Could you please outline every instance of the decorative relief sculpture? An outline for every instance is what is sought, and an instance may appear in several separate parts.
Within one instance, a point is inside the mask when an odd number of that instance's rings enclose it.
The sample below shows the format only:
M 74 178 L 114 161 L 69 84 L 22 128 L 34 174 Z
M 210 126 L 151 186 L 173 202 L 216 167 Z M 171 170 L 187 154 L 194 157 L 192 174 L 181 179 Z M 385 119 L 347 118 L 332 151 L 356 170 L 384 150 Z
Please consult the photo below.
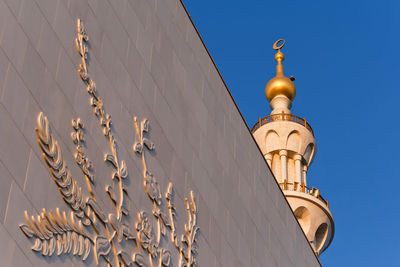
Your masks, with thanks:
M 103 221 L 105 221 L 105 216 L 101 211 L 96 202 L 91 198 L 86 199 L 83 195 L 82 189 L 74 179 L 71 174 L 64 160 L 58 143 L 51 132 L 47 118 L 42 112 L 38 114 L 37 123 L 38 127 L 36 130 L 39 145 L 42 151 L 42 155 L 50 170 L 55 182 L 58 187 L 63 199 L 72 209 L 77 217 L 83 219 L 85 225 L 90 225 L 91 221 L 93 221 L 95 217 L 93 216 L 92 211 L 98 211 L 97 216 Z
M 48 214 L 44 208 L 40 215 L 38 215 L 36 221 L 33 215 L 30 220 L 28 214 L 25 210 L 25 214 L 27 225 L 21 226 L 21 230 L 29 237 L 35 237 L 36 240 L 32 250 L 40 252 L 45 256 L 51 256 L 55 251 L 57 255 L 70 253 L 81 256 L 83 260 L 86 260 L 90 252 L 93 242 L 93 241 L 85 232 L 80 220 L 76 224 L 74 213 L 70 211 L 70 220 L 68 220 L 65 212 L 61 213 L 57 207 L 55 214 L 52 210 Z
M 74 156 L 76 162 L 80 167 L 86 179 L 88 189 L 92 197 L 95 198 L 91 188 L 91 184 L 94 184 L 94 175 L 92 171 L 92 164 L 91 162 L 86 155 L 84 151 L 84 147 L 83 144 L 85 140 L 84 138 L 83 129 L 83 124 L 80 118 L 75 119 L 77 120 L 72 120 L 72 127 L 74 131 L 75 132 L 71 132 L 71 137 L 73 142 L 76 146 L 76 152 Z
M 76 47 L 81 59 L 82 63 L 80 64 L 78 72 L 82 80 L 86 85 L 87 91 L 90 97 L 90 103 L 93 108 L 93 112 L 98 119 L 102 129 L 103 135 L 107 138 L 111 153 L 105 153 L 104 160 L 110 162 L 115 170 L 112 175 L 112 178 L 117 180 L 117 185 L 110 185 L 107 187 L 107 191 L 110 197 L 116 204 L 118 220 L 121 220 L 122 214 L 129 215 L 124 196 L 126 192 L 123 185 L 123 181 L 128 175 L 125 161 L 119 161 L 117 153 L 117 144 L 111 129 L 112 122 L 111 119 L 111 115 L 106 112 L 103 106 L 103 102 L 96 92 L 96 85 L 88 73 L 87 64 L 86 62 L 88 50 L 87 43 L 88 39 L 84 25 L 79 18 L 77 21 L 77 27 L 78 35 L 76 39 Z
M 129 207 L 126 196 L 128 195 L 124 180 L 128 177 L 127 167 L 125 161 L 118 158 L 117 142 L 113 134 L 111 116 L 105 111 L 102 99 L 97 95 L 95 83 L 90 77 L 86 62 L 88 50 L 87 45 L 88 37 L 82 22 L 78 19 L 77 25 L 78 35 L 76 39 L 76 46 L 82 61 L 79 67 L 78 73 L 85 84 L 95 116 L 98 118 L 103 134 L 106 138 L 111 152 L 104 154 L 104 159 L 113 170 L 110 183 L 105 189 L 104 195 L 108 194 L 115 208 L 113 212 L 106 214 L 97 201 L 92 187 L 95 187 L 94 167 L 85 150 L 84 125 L 80 118 L 72 120 L 72 128 L 71 137 L 76 149 L 75 161 L 82 171 L 87 187 L 83 189 L 73 177 L 64 160 L 60 147 L 52 132 L 46 116 L 42 113 L 38 114 L 36 132 L 43 157 L 57 186 L 62 197 L 72 210 L 68 212 L 62 212 L 57 208 L 55 212 L 51 211 L 47 213 L 45 209 L 36 217 L 29 217 L 25 210 L 26 224 L 20 225 L 20 229 L 28 238 L 36 238 L 32 249 L 46 256 L 69 254 L 81 256 L 82 260 L 86 260 L 92 250 L 97 266 L 102 258 L 108 266 L 144 266 L 154 267 L 170 266 L 173 262 L 171 252 L 165 248 L 165 242 L 170 242 L 176 247 L 179 260 L 178 267 L 196 267 L 196 236 L 199 230 L 196 219 L 197 213 L 193 192 L 190 192 L 190 201 L 185 199 L 188 218 L 185 228 L 180 240 L 178 240 L 175 227 L 175 208 L 173 204 L 173 190 L 172 183 L 169 184 L 165 194 L 167 213 L 163 213 L 163 197 L 156 178 L 147 167 L 145 155 L 146 150 L 154 150 L 155 146 L 147 136 L 150 129 L 149 121 L 145 119 L 139 125 L 135 116 L 134 123 L 136 131 L 136 141 L 132 149 L 141 156 L 143 168 L 143 180 L 144 192 L 149 198 L 153 205 L 151 213 L 142 210 L 138 212 L 136 224 L 132 225 L 129 213 Z M 132 249 L 128 250 L 123 242 L 130 242 Z M 168 229 L 170 238 L 165 237 Z
M 142 119 L 140 126 L 135 116 L 133 120 L 135 127 L 137 140 L 132 149 L 137 153 L 141 155 L 143 168 L 143 181 L 144 187 L 148 196 L 153 203 L 153 209 L 152 213 L 157 221 L 158 228 L 156 242 L 148 244 L 153 240 L 153 235 L 150 227 L 144 231 L 141 226 L 139 229 L 145 232 L 146 242 L 141 241 L 139 234 L 138 239 L 142 246 L 145 245 L 148 252 L 152 255 L 157 256 L 157 252 L 162 259 L 163 249 L 158 249 L 160 242 L 160 237 L 166 234 L 165 228 L 170 229 L 170 240 L 178 250 L 180 258 L 179 266 L 196 266 L 196 238 L 199 229 L 197 225 L 197 210 L 194 198 L 193 191 L 190 192 L 190 202 L 185 199 L 188 216 L 188 221 L 185 225 L 185 234 L 183 234 L 179 243 L 175 230 L 174 215 L 175 217 L 175 208 L 173 204 L 173 188 L 172 183 L 169 183 L 165 196 L 169 213 L 169 216 L 165 215 L 159 208 L 162 203 L 162 199 L 159 185 L 155 177 L 148 168 L 146 163 L 145 150 L 153 150 L 156 146 L 145 136 L 149 132 L 150 122 L 146 119 Z M 143 222 L 148 225 L 148 216 L 143 212 L 138 213 L 139 223 L 136 225 L 143 225 Z

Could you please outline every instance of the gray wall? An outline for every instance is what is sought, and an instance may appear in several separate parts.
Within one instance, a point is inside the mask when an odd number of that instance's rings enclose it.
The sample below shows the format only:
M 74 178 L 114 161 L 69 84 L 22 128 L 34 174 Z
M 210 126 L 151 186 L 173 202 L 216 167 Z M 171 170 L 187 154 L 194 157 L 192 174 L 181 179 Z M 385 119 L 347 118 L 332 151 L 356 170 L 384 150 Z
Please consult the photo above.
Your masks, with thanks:
M 80 257 L 69 255 L 46 257 L 31 250 L 34 239 L 27 238 L 17 226 L 25 222 L 24 211 L 34 216 L 43 210 L 70 210 L 63 200 L 42 156 L 35 131 L 37 115 L 42 111 L 48 118 L 55 138 L 59 144 L 66 162 L 75 180 L 81 185 L 85 184 L 83 175 L 73 158 L 75 147 L 71 140 L 71 120 L 80 117 L 85 125 L 86 153 L 93 164 L 95 172 L 95 191 L 99 201 L 106 212 L 112 211 L 113 206 L 103 188 L 111 179 L 112 168 L 103 161 L 103 154 L 111 150 L 89 103 L 89 96 L 77 72 L 80 59 L 75 47 L 76 18 L 83 19 L 89 36 L 88 69 L 97 86 L 98 95 L 104 100 L 104 108 L 112 117 L 114 135 L 118 143 L 118 157 L 126 161 L 129 174 L 127 181 L 131 216 L 126 220 L 133 228 L 139 211 L 144 209 L 151 215 L 151 202 L 144 191 L 141 158 L 131 149 L 136 139 L 132 117 L 150 119 L 149 137 L 155 144 L 155 151 L 146 154 L 147 166 L 157 178 L 163 193 L 170 181 L 174 185 L 175 195 L 177 234 L 181 235 L 187 220 L 184 199 L 193 190 L 198 210 L 198 261 L 200 266 L 320 266 L 247 128 L 237 108 L 180 1 L 174 0 L 60 0 L 0 0 L 0 80 L 1 90 L 0 119 L 0 252 L 2 266 L 79 266 L 84 265 Z M 178 253 L 165 237 L 164 243 L 171 251 L 173 265 L 177 267 Z M 95 265 L 92 254 L 85 263 Z

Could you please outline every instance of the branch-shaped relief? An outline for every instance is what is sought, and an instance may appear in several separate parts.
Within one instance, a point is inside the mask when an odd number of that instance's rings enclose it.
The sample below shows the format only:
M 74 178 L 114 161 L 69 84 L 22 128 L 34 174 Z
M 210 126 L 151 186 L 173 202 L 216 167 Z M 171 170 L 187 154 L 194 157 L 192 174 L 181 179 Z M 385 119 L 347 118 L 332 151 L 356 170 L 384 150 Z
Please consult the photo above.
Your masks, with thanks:
M 112 124 L 111 115 L 106 112 L 103 105 L 103 101 L 99 96 L 96 89 L 96 82 L 89 76 L 87 65 L 87 58 L 88 48 L 87 43 L 89 39 L 82 21 L 78 18 L 77 23 L 77 37 L 75 41 L 77 50 L 82 62 L 79 67 L 78 72 L 85 85 L 90 98 L 90 105 L 92 106 L 94 114 L 98 119 L 99 123 L 102 128 L 103 135 L 106 137 L 109 144 L 110 152 L 104 155 L 104 160 L 110 163 L 114 170 L 112 174 L 112 179 L 117 181 L 117 185 L 111 184 L 106 187 L 106 189 L 110 197 L 116 206 L 117 212 L 117 219 L 121 220 L 123 215 L 128 215 L 129 209 L 125 200 L 125 195 L 127 192 L 124 186 L 123 181 L 128 175 L 126 164 L 124 160 L 120 161 L 118 158 L 117 147 L 117 143 L 112 131 Z
M 42 151 L 42 155 L 49 168 L 55 182 L 63 199 L 71 209 L 73 214 L 80 219 L 82 219 L 82 223 L 85 227 L 91 227 L 96 234 L 92 242 L 95 248 L 95 259 L 98 263 L 98 257 L 102 257 L 106 259 L 112 247 L 109 241 L 112 237 L 100 233 L 100 229 L 96 227 L 97 218 L 101 224 L 107 228 L 108 219 L 101 207 L 93 197 L 86 197 L 78 183 L 72 176 L 64 159 L 60 148 L 58 142 L 52 133 L 47 117 L 40 111 L 37 120 L 38 129 L 35 129 L 38 139 L 38 144 Z M 23 230 L 32 229 L 31 225 L 35 225 L 33 218 L 31 222 L 27 221 L 28 225 L 21 225 L 20 228 L 29 238 L 28 232 Z M 42 228 L 35 227 L 39 232 L 43 234 Z M 49 222 L 49 226 L 52 220 L 46 220 L 45 223 Z M 40 245 L 37 240 L 35 248 Z M 58 225 L 55 221 L 52 225 L 56 226 Z M 45 218 L 47 213 L 42 213 Z M 88 192 L 94 193 L 88 188 Z M 44 249 L 46 244 L 42 242 Z M 58 220 L 59 216 L 54 217 Z M 71 222 L 74 224 L 73 217 Z M 64 220 L 65 224 L 69 223 Z M 79 219 L 79 225 L 81 222 Z
M 198 232 L 197 219 L 197 210 L 192 190 L 190 194 L 190 200 L 185 199 L 188 218 L 184 231 L 178 241 L 175 225 L 175 208 L 173 202 L 173 186 L 170 182 L 163 198 L 157 178 L 147 167 L 145 153 L 155 149 L 155 144 L 149 139 L 150 123 L 146 118 L 139 123 L 134 117 L 134 125 L 136 132 L 136 141 L 133 148 L 136 153 L 141 156 L 144 192 L 152 203 L 153 208 L 151 212 L 138 211 L 136 223 L 132 225 L 129 219 L 129 206 L 126 199 L 127 193 L 124 182 L 128 175 L 126 163 L 118 158 L 118 145 L 113 133 L 111 116 L 105 110 L 102 99 L 97 95 L 95 82 L 88 73 L 87 55 L 88 51 L 87 43 L 89 39 L 82 22 L 78 18 L 76 45 L 81 61 L 78 72 L 86 87 L 94 114 L 98 120 L 103 134 L 106 138 L 110 151 L 103 156 L 106 163 L 113 168 L 111 183 L 106 187 L 104 193 L 108 195 L 115 208 L 113 212 L 106 214 L 96 199 L 94 167 L 85 150 L 84 125 L 83 121 L 79 118 L 72 120 L 72 126 L 71 139 L 75 146 L 74 160 L 81 170 L 86 184 L 86 188 L 82 188 L 72 175 L 64 159 L 59 145 L 52 132 L 47 118 L 42 112 L 38 114 L 36 134 L 42 154 L 60 194 L 72 211 L 67 212 L 53 211 L 47 212 L 43 209 L 39 215 L 30 217 L 25 211 L 26 224 L 21 224 L 20 229 L 28 238 L 36 238 L 32 249 L 46 256 L 69 254 L 81 256 L 85 261 L 93 250 L 96 266 L 102 258 L 108 266 L 144 266 L 154 267 L 170 266 L 173 258 L 171 252 L 165 248 L 165 242 L 171 242 L 176 247 L 179 260 L 179 266 L 196 266 L 196 236 Z M 134 249 L 128 252 L 123 242 L 131 242 Z M 165 197 L 166 203 L 162 204 Z
M 83 130 L 84 125 L 80 118 L 76 118 L 78 119 L 72 120 L 72 124 L 73 132 L 71 132 L 71 138 L 73 142 L 76 146 L 76 152 L 74 155 L 75 161 L 81 169 L 84 175 L 86 182 L 87 187 L 90 194 L 93 199 L 95 199 L 95 196 L 92 190 L 92 184 L 94 184 L 94 176 L 93 172 L 92 163 L 86 155 L 85 150 L 84 144 L 85 140 Z
M 153 215 L 157 222 L 158 230 L 155 235 L 151 229 L 151 225 L 146 213 L 142 211 L 138 215 L 139 221 L 137 224 L 138 236 L 138 240 L 143 248 L 145 248 L 149 254 L 156 257 L 159 253 L 162 258 L 162 250 L 160 247 L 160 237 L 166 234 L 166 227 L 170 232 L 170 240 L 175 246 L 179 253 L 179 266 L 196 266 L 196 248 L 197 236 L 199 228 L 197 225 L 197 210 L 195 201 L 193 191 L 190 191 L 190 201 L 185 198 L 188 221 L 185 225 L 185 232 L 181 237 L 181 241 L 178 240 L 175 225 L 175 208 L 173 202 L 174 191 L 172 183 L 169 182 L 165 195 L 168 211 L 168 216 L 160 209 L 162 201 L 161 191 L 157 180 L 148 168 L 145 155 L 146 150 L 150 151 L 154 150 L 155 146 L 153 142 L 146 136 L 149 132 L 150 124 L 148 120 L 144 119 L 139 123 L 135 116 L 133 120 L 136 132 L 136 141 L 133 147 L 134 152 L 141 155 L 143 170 L 143 182 L 146 193 L 153 204 Z M 141 238 L 143 236 L 146 238 Z
M 188 221 L 185 225 L 185 233 L 182 235 L 181 240 L 183 247 L 181 247 L 181 266 L 196 266 L 196 258 L 195 256 L 197 252 L 197 248 L 196 244 L 197 240 L 197 235 L 199 228 L 197 225 L 197 210 L 192 190 L 190 193 L 190 201 L 186 198 L 185 200 L 186 204 L 186 208 L 188 216 Z
M 197 210 L 196 203 L 194 199 L 193 191 L 190 191 L 190 201 L 186 197 L 185 200 L 186 208 L 188 219 L 187 223 L 185 223 L 185 232 L 181 236 L 180 243 L 178 239 L 175 228 L 175 208 L 173 202 L 174 193 L 172 183 L 169 183 L 167 191 L 165 197 L 167 201 L 167 205 L 169 212 L 169 220 L 170 224 L 166 226 L 170 229 L 170 240 L 176 247 L 179 251 L 180 261 L 179 266 L 197 266 L 196 253 L 197 255 L 197 235 L 199 231 L 199 227 L 197 225 Z

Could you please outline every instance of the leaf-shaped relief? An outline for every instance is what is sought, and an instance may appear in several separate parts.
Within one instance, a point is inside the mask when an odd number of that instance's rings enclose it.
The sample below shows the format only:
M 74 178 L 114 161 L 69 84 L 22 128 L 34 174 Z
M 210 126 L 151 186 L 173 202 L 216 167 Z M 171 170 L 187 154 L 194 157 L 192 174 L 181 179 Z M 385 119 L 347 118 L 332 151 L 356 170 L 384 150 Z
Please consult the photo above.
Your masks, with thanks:
M 125 178 L 127 177 L 128 173 L 126 164 L 124 160 L 123 161 L 122 159 L 120 168 L 119 172 L 119 176 L 124 179 Z
M 40 142 L 46 145 L 48 145 L 50 140 L 50 130 L 46 115 L 45 117 L 42 112 L 40 112 L 37 118 L 37 121 L 38 129 L 36 129 L 36 132 L 40 140 Z
M 165 197 L 167 201 L 171 201 L 172 202 L 174 194 L 174 191 L 173 186 L 171 182 L 169 182 L 165 195 Z
M 49 256 L 49 244 L 47 240 L 42 240 L 42 255 L 45 256 Z
M 146 192 L 150 198 L 152 200 L 158 205 L 162 204 L 161 203 L 161 194 L 160 190 L 159 185 L 153 174 L 146 170 L 144 180 L 144 184 L 146 191 Z
M 23 233 L 29 238 L 33 237 L 34 234 L 31 229 L 30 229 L 28 225 L 20 224 L 22 225 L 19 225 L 20 228 Z
M 95 247 L 97 254 L 98 257 L 105 256 L 106 256 L 110 253 L 111 249 L 111 244 L 109 240 L 105 237 L 101 236 L 96 236 L 95 239 Z
M 140 142 L 136 142 L 133 146 L 134 153 L 135 152 L 141 154 L 143 150 L 143 147 L 141 143 Z
M 116 195 L 117 195 L 115 191 L 116 191 L 115 187 L 114 187 L 111 185 L 107 185 L 106 187 L 106 191 L 108 194 L 110 198 L 113 202 L 115 205 L 117 202 Z
M 35 251 L 40 252 L 42 249 L 42 242 L 40 238 L 36 238 L 35 243 L 32 247 L 31 249 Z
M 95 116 L 98 116 L 99 115 L 99 111 L 97 101 L 94 97 L 91 97 L 90 100 L 90 104 L 93 108 L 93 112 Z
M 144 118 L 141 122 L 141 126 L 142 132 L 149 132 L 150 127 L 150 123 L 148 119 Z
M 72 249 L 73 245 L 72 240 L 72 236 L 71 232 L 67 231 L 69 232 L 66 232 L 66 250 L 65 248 L 66 253 L 70 253 Z
M 159 248 L 160 242 L 160 232 L 164 235 L 166 225 L 171 231 L 171 239 L 177 248 L 181 256 L 183 266 L 195 266 L 196 262 L 191 252 L 195 252 L 196 233 L 197 233 L 195 204 L 187 208 L 189 218 L 181 244 L 176 238 L 174 222 L 175 209 L 172 204 L 172 192 L 166 196 L 170 213 L 168 218 L 159 208 L 161 201 L 161 195 L 158 183 L 150 172 L 145 173 L 144 181 L 146 192 L 154 204 L 153 214 L 157 219 L 157 230 L 153 232 L 153 225 L 149 223 L 147 216 L 143 213 L 136 227 L 137 231 L 137 237 L 129 231 L 129 227 L 121 222 L 122 214 L 128 215 L 129 207 L 125 206 L 124 195 L 128 193 L 121 181 L 128 176 L 126 162 L 118 160 L 117 147 L 116 141 L 112 133 L 112 124 L 111 117 L 104 109 L 102 99 L 97 96 L 95 83 L 89 76 L 86 63 L 88 48 L 86 42 L 88 38 L 82 23 L 78 19 L 78 36 L 76 40 L 76 45 L 82 61 L 79 67 L 79 73 L 87 88 L 90 98 L 90 103 L 103 131 L 108 140 L 112 154 L 105 155 L 105 161 L 109 161 L 115 169 L 113 176 L 115 183 L 120 183 L 114 188 L 119 189 L 116 193 L 111 186 L 107 190 L 117 207 L 117 214 L 113 217 L 107 218 L 90 190 L 91 197 L 87 201 L 80 186 L 73 178 L 64 160 L 57 140 L 55 140 L 46 117 L 40 112 L 37 121 L 38 127 L 36 131 L 40 147 L 44 158 L 64 199 L 74 211 L 75 215 L 82 219 L 85 225 L 94 224 L 97 217 L 101 220 L 108 233 L 111 226 L 114 230 L 109 238 L 98 234 L 93 238 L 89 237 L 83 230 L 81 219 L 75 222 L 71 211 L 71 219 L 67 219 L 65 212 L 48 213 L 44 211 L 36 220 L 27 218 L 27 224 L 20 226 L 22 232 L 29 238 L 35 238 L 35 245 L 31 248 L 49 256 L 56 252 L 57 254 L 70 253 L 81 256 L 85 260 L 90 253 L 91 246 L 95 246 L 96 264 L 99 257 L 103 257 L 110 265 L 109 254 L 116 244 L 113 238 L 116 233 L 119 240 L 123 237 L 128 240 L 134 240 L 137 245 L 142 247 L 151 255 L 149 260 L 152 267 L 152 258 L 158 259 L 158 266 L 169 266 L 171 262 L 171 255 L 169 251 Z M 93 181 L 90 171 L 91 165 L 79 144 L 85 140 L 80 130 L 83 126 L 79 119 L 71 123 L 76 131 L 70 135 L 77 147 L 76 162 L 80 165 L 83 172 L 92 183 Z M 139 141 L 134 146 L 134 151 L 141 154 L 144 161 L 143 149 L 153 150 L 155 145 L 146 137 L 150 127 L 147 119 L 142 120 L 139 131 L 135 119 Z M 115 254 L 113 259 L 121 265 L 129 265 L 133 262 L 138 266 L 147 266 L 144 256 L 139 253 L 134 253 L 131 260 L 127 253 L 121 251 Z
M 71 184 L 68 185 L 64 187 L 61 187 L 60 189 L 64 199 L 68 204 L 70 204 L 74 202 L 74 195 L 73 195 L 75 183 L 74 181 L 73 183 L 71 178 Z M 70 179 L 66 179 L 66 181 L 68 180 Z
M 68 254 L 69 247 L 69 243 L 68 236 L 67 232 L 64 232 L 62 235 L 62 253 L 66 254 L 67 252 Z
M 73 142 L 76 146 L 76 152 L 74 156 L 75 161 L 80 168 L 84 175 L 87 183 L 86 185 L 90 195 L 94 197 L 94 194 L 90 185 L 90 184 L 94 184 L 94 175 L 92 171 L 92 165 L 90 161 L 85 153 L 85 149 L 83 144 L 85 140 L 84 141 L 83 127 L 83 123 L 80 118 L 75 119 L 77 120 L 72 120 L 72 127 L 74 131 L 70 133 Z
M 157 255 L 158 248 L 159 244 L 157 240 L 156 241 L 156 236 L 154 232 L 152 224 L 148 217 L 146 212 L 142 211 L 138 213 L 138 221 L 136 224 L 136 228 L 139 244 L 149 253 L 153 256 L 153 257 Z
M 63 252 L 63 242 L 62 237 L 61 235 L 57 235 L 57 254 L 58 256 L 62 254 Z
M 126 266 L 130 266 L 132 262 L 131 256 L 127 253 L 123 251 L 119 251 L 118 253 L 118 257 L 121 262 Z
M 55 170 L 59 170 L 62 166 L 63 161 L 62 160 L 61 150 L 60 149 L 57 141 L 53 141 L 53 137 L 52 136 L 49 149 L 47 148 L 43 145 L 42 150 L 44 152 L 43 156 L 50 168 Z
M 88 80 L 89 78 L 89 76 L 87 72 L 82 64 L 80 64 L 79 67 L 78 71 L 79 75 L 80 76 L 82 80 Z
M 78 217 L 82 217 L 85 211 L 86 205 L 84 201 L 85 197 L 83 197 L 82 190 L 72 177 L 68 169 L 64 160 L 58 143 L 50 132 L 51 131 L 46 115 L 45 117 L 41 111 L 38 116 L 37 123 L 38 128 L 36 130 L 40 147 L 43 153 L 43 157 L 48 165 L 56 183 L 59 188 L 64 200 L 68 203 Z
M 88 41 L 88 36 L 86 32 L 86 29 L 84 25 L 80 19 L 77 19 L 77 24 L 78 38 L 76 38 L 76 47 L 78 51 L 78 52 L 81 56 L 85 57 L 85 55 L 83 55 L 87 52 L 84 48 L 83 50 L 82 48 L 83 41 Z
M 81 153 L 75 153 L 74 156 L 75 161 L 80 167 L 83 163 L 84 165 L 84 159 Z
M 136 237 L 131 231 L 128 225 L 123 225 L 123 236 L 124 236 L 126 240 L 132 240 L 136 241 Z
M 77 232 L 72 232 L 71 237 L 73 245 L 72 253 L 73 255 L 77 255 L 79 250 L 79 239 L 77 234 L 75 233 Z
M 121 209 L 121 213 L 127 216 L 129 215 L 129 202 L 125 200 L 127 199 L 125 198 L 124 198 L 121 204 L 122 204 L 120 208 Z M 126 194 L 126 191 L 123 190 L 123 195 Z
M 96 93 L 96 85 L 94 81 L 90 79 L 89 81 L 88 79 L 87 88 L 86 86 L 87 92 L 91 95 L 95 95 Z
M 138 253 L 134 253 L 133 257 L 131 258 L 133 258 L 133 262 L 137 264 L 140 267 L 147 267 L 147 265 L 145 260 L 143 256 L 144 255 L 142 255 Z
M 105 122 L 104 125 L 102 126 L 104 126 L 102 131 L 104 136 L 108 136 L 110 132 L 110 129 L 106 127 L 105 126 Z
M 67 164 L 63 163 L 64 168 L 58 172 L 51 169 L 51 171 L 54 177 L 56 178 L 55 181 L 58 187 L 59 186 L 61 190 L 62 189 L 68 187 L 72 184 L 73 179 L 68 169 L 66 169 L 65 165 Z
M 161 257 L 162 257 L 161 260 L 163 266 L 169 266 L 171 261 L 171 255 L 169 251 L 167 250 L 162 250 Z
M 73 128 L 73 129 L 78 130 L 79 128 L 79 124 L 78 126 L 77 120 L 73 119 L 71 120 L 71 124 Z
M 192 244 L 195 244 L 197 241 L 197 235 L 199 228 L 198 226 L 194 226 L 191 233 L 191 240 Z M 193 247 L 195 247 L 194 245 Z
M 77 246 L 78 248 L 76 253 L 80 256 L 82 256 L 84 251 L 84 237 L 79 235 L 78 238 L 78 246 Z
M 117 163 L 115 157 L 111 154 L 108 153 L 104 155 L 104 160 L 110 162 L 114 167 L 115 168 L 117 169 Z
M 109 214 L 108 221 L 113 229 L 115 230 L 119 243 L 122 239 L 123 233 L 124 228 L 122 227 L 125 227 L 118 219 L 115 214 Z
M 143 138 L 143 143 L 150 151 L 153 150 L 154 150 L 155 146 L 155 144 L 148 139 L 147 138 Z
M 89 254 L 92 243 L 91 239 L 83 230 L 80 219 L 76 222 L 74 217 L 74 213 L 70 211 L 70 220 L 68 220 L 65 212 L 59 213 L 61 212 L 57 209 L 55 213 L 51 210 L 49 214 L 43 209 L 42 213 L 35 219 L 32 215 L 30 219 L 26 211 L 25 214 L 27 225 L 20 225 L 20 228 L 23 233 L 29 237 L 35 237 L 35 243 L 32 247 L 32 250 L 40 252 L 45 256 L 52 256 L 55 251 L 57 255 L 72 253 L 74 255 L 84 255 L 83 260 L 85 260 Z
M 87 238 L 85 238 L 84 241 L 84 252 L 82 258 L 83 260 L 87 260 L 86 259 L 90 253 L 91 249 L 91 241 Z
M 78 137 L 76 132 L 71 132 L 71 138 L 74 144 L 78 144 L 79 142 L 78 141 Z
M 188 220 L 185 224 L 185 233 L 181 237 L 181 243 L 180 247 L 181 255 L 181 264 L 184 266 L 196 266 L 196 261 L 195 257 L 196 251 L 196 243 L 197 239 L 196 238 L 199 228 L 197 225 L 197 209 L 194 197 L 193 190 L 190 193 L 190 201 L 186 198 L 185 198 L 187 214 L 188 214 Z
M 55 237 L 52 237 L 49 241 L 49 247 L 48 256 L 52 256 L 56 248 L 56 241 Z
M 87 205 L 91 207 L 91 208 L 99 219 L 104 223 L 108 222 L 107 221 L 107 218 L 105 214 L 102 209 L 94 199 L 90 198 L 87 201 Z

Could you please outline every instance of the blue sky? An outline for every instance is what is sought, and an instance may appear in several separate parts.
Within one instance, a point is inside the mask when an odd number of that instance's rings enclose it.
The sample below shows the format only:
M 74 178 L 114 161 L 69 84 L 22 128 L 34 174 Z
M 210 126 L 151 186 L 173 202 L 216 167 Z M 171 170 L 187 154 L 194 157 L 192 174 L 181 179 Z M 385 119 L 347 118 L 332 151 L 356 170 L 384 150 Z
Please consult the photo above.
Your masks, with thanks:
M 306 118 L 313 128 L 316 138 L 318 151 L 308 174 L 308 184 L 317 187 L 328 201 L 336 223 L 336 232 L 332 244 L 320 258 L 323 267 L 344 266 L 400 266 L 400 202 L 399 198 L 400 182 L 400 115 L 398 111 L 400 94 L 400 1 L 345 1 L 341 0 L 331 1 L 269 1 L 203 0 L 199 1 L 185 0 L 186 6 L 213 58 L 249 126 L 270 113 L 269 106 L 264 94 L 264 88 L 268 80 L 275 75 L 274 51 L 271 45 L 279 38 L 286 38 L 284 67 L 286 76 L 294 75 L 296 79 L 297 96 L 293 103 L 292 113 Z

